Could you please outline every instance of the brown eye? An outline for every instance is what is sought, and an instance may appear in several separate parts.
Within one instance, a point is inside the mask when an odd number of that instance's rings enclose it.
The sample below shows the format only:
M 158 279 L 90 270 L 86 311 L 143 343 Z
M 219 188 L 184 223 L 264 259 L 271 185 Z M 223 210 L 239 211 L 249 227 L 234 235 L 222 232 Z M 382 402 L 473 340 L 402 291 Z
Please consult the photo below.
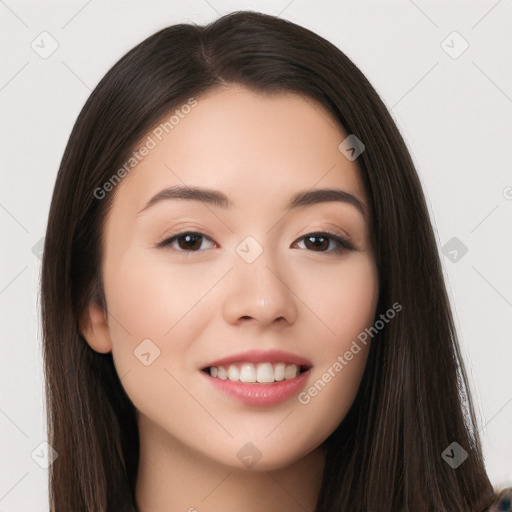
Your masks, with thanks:
M 202 243 L 202 236 L 198 234 L 185 234 L 177 237 L 178 245 L 180 249 L 187 250 L 194 250 L 199 249 Z
M 319 232 L 317 233 L 311 233 L 301 238 L 300 241 L 304 240 L 304 247 L 315 252 L 323 252 L 330 253 L 330 252 L 339 253 L 347 250 L 351 251 L 356 249 L 346 238 L 331 233 L 323 232 Z M 329 250 L 332 241 L 334 248 Z
M 168 246 L 179 252 L 200 252 L 200 248 L 204 240 L 212 240 L 210 238 L 201 233 L 195 232 L 183 232 L 173 235 L 158 243 L 156 247 L 166 247 Z M 177 243 L 177 249 L 175 243 Z
M 330 241 L 329 237 L 313 235 L 309 235 L 304 237 L 305 243 L 306 248 L 312 248 L 317 249 L 321 251 L 326 251 L 329 247 Z

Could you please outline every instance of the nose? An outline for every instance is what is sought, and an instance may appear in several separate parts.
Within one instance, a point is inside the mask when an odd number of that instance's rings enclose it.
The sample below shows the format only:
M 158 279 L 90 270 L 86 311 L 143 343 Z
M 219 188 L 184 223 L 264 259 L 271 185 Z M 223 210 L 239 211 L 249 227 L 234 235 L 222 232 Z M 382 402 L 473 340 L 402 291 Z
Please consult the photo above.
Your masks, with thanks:
M 297 316 L 297 298 L 293 291 L 293 283 L 286 282 L 292 280 L 289 272 L 283 272 L 272 258 L 266 256 L 270 251 L 264 251 L 253 263 L 248 263 L 241 259 L 235 260 L 233 269 L 227 277 L 226 290 L 224 297 L 223 314 L 226 321 L 232 325 L 239 325 L 245 322 L 266 327 L 273 324 L 285 326 L 295 323 Z

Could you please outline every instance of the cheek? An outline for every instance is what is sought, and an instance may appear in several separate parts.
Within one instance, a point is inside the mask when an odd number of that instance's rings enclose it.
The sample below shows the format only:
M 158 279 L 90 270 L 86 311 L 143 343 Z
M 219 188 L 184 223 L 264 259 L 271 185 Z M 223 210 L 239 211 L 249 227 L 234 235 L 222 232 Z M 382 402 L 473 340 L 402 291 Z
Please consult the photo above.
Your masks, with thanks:
M 344 340 L 347 336 L 354 338 L 369 325 L 373 322 L 378 298 L 378 280 L 376 268 L 371 260 L 363 259 L 355 265 L 351 272 L 347 272 L 336 282 L 339 293 L 333 295 L 333 299 L 330 305 L 330 312 L 333 318 L 333 329 L 336 333 L 343 334 Z
M 119 333 L 119 339 L 125 339 L 128 331 L 133 342 L 147 338 L 160 339 L 173 336 L 172 331 L 176 331 L 180 326 L 200 303 L 203 297 L 218 279 L 208 268 L 198 272 L 198 267 L 191 265 L 172 265 L 164 258 L 148 260 L 142 252 L 133 251 L 124 256 L 115 267 L 105 268 L 105 275 L 110 277 L 105 283 L 105 291 L 110 311 L 115 320 L 111 325 L 113 333 Z
M 115 266 L 106 261 L 104 274 L 108 277 L 104 283 L 109 313 L 109 326 L 113 345 L 112 354 L 117 373 L 128 396 L 138 410 L 149 417 L 161 415 L 178 418 L 184 410 L 190 410 L 194 403 L 182 386 L 182 375 L 189 370 L 197 371 L 190 357 L 190 348 L 199 334 L 212 316 L 212 308 L 203 298 L 219 279 L 210 269 L 199 270 L 192 265 L 172 265 L 164 258 L 150 259 L 141 252 L 132 251 L 117 259 Z M 194 432 L 189 424 L 188 429 Z
M 316 342 L 321 349 L 321 354 L 317 358 L 318 363 L 315 367 L 308 385 L 298 397 L 299 404 L 311 417 L 324 418 L 316 435 L 328 436 L 342 421 L 355 399 L 366 364 L 371 338 L 365 334 L 365 330 L 373 325 L 379 290 L 378 274 L 373 258 L 363 256 L 352 260 L 345 265 L 339 265 L 339 271 L 318 271 L 314 272 L 315 293 L 308 295 L 309 299 L 308 303 L 322 322 L 318 322 Z
M 309 308 L 303 310 L 309 315 L 308 310 L 312 313 L 308 321 L 312 321 L 324 349 L 332 354 L 344 349 L 345 345 L 348 343 L 373 322 L 377 303 L 379 290 L 378 273 L 373 258 L 368 254 L 360 254 L 334 265 L 320 265 L 316 264 L 309 269 L 296 269 L 296 276 L 308 276 L 304 278 L 296 277 L 296 282 L 301 284 L 294 290 Z M 310 333 L 314 329 L 308 329 Z
M 105 265 L 105 291 L 109 314 L 109 325 L 112 342 L 112 353 L 118 376 L 130 375 L 130 380 L 138 384 L 132 396 L 136 402 L 137 396 L 152 395 L 161 383 L 164 389 L 169 385 L 159 381 L 169 379 L 169 373 L 174 374 L 176 368 L 191 368 L 193 363 L 190 359 L 190 348 L 194 341 L 212 316 L 213 310 L 203 298 L 219 279 L 211 269 L 200 271 L 193 265 L 172 265 L 164 258 L 149 260 L 142 252 L 132 251 L 117 259 L 116 265 Z M 122 382 L 127 386 L 130 391 L 128 382 Z

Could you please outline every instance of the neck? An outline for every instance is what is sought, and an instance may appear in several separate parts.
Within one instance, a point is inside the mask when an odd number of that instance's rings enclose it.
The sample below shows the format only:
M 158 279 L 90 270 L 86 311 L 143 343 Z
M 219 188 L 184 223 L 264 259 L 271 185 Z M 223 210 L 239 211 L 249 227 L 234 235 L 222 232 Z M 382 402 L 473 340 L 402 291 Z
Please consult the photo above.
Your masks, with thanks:
M 221 510 L 225 512 L 265 512 L 275 510 L 282 512 L 313 512 L 320 491 L 325 455 L 321 447 L 285 467 L 269 471 L 246 470 L 222 464 L 182 444 L 140 413 L 139 418 L 140 456 L 136 488 L 136 499 L 139 512 L 209 512 Z

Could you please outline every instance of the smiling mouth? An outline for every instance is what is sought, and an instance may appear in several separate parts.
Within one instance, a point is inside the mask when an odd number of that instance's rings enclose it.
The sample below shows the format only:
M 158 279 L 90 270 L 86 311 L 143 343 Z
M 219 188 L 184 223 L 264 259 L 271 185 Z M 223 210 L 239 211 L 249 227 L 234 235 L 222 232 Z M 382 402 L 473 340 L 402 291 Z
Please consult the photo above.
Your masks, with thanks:
M 251 383 L 270 384 L 293 379 L 310 369 L 307 365 L 303 365 L 289 364 L 281 362 L 276 363 L 264 362 L 255 364 L 246 362 L 244 363 L 234 363 L 222 366 L 209 366 L 201 370 L 214 378 L 222 380 L 226 380 L 243 383 Z

